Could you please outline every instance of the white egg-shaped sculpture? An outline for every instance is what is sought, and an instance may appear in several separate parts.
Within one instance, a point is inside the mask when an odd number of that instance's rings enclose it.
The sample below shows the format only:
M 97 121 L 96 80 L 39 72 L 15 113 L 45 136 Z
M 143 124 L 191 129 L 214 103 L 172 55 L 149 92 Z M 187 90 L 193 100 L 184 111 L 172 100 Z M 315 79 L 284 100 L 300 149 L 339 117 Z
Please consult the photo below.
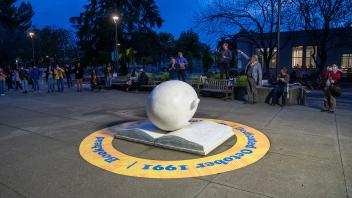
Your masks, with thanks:
M 172 81 L 167 81 L 155 87 L 148 97 L 146 110 L 148 118 L 154 125 L 163 130 L 168 131 L 174 131 L 182 128 L 189 125 L 189 121 L 191 120 L 195 113 L 197 109 L 200 100 L 198 98 L 197 94 L 192 86 L 182 81 L 174 80 L 170 80 Z

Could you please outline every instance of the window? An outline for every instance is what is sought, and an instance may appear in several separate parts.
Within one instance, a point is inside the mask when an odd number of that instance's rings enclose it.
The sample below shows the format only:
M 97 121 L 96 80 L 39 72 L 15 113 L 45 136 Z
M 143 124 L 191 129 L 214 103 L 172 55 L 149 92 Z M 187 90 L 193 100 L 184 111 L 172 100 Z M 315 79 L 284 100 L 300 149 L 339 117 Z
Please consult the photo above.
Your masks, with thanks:
M 352 69 L 352 54 L 342 54 L 341 59 L 341 66 L 344 71 L 351 71 Z
M 315 63 L 314 58 L 317 58 L 317 47 L 315 46 L 308 46 L 306 47 L 305 58 L 305 66 L 308 68 L 316 68 L 316 64 Z
M 303 59 L 303 46 L 297 46 L 292 48 L 292 68 L 300 68 L 302 67 Z
M 276 68 L 276 62 L 277 54 L 276 56 L 277 48 L 274 48 L 273 51 L 273 55 L 270 61 L 269 66 L 271 68 Z M 258 62 L 260 62 L 263 67 L 265 65 L 264 60 L 264 56 L 261 52 L 265 50 L 262 48 L 261 49 L 257 48 L 256 51 L 257 56 L 258 54 L 258 60 L 259 58 Z M 267 48 L 267 52 L 269 53 L 270 48 Z

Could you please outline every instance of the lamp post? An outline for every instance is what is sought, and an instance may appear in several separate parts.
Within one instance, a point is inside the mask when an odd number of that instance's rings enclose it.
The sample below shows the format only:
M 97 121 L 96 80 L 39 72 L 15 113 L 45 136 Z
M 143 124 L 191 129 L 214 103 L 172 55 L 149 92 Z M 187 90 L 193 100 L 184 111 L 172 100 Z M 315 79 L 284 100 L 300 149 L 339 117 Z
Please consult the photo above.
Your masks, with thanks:
M 116 65 L 118 68 L 118 49 L 119 51 L 118 47 L 119 49 L 118 36 L 118 28 L 117 24 L 118 26 L 119 17 L 115 15 L 114 17 L 113 15 L 113 20 L 115 24 L 115 39 L 114 48 L 116 61 Z
M 278 0 L 278 17 L 277 21 L 278 19 L 277 26 L 277 44 L 276 65 L 276 76 L 278 76 L 280 60 L 280 32 L 281 16 L 281 0 Z
M 34 43 L 34 36 L 35 36 L 34 32 L 29 32 L 29 37 L 31 38 L 32 44 L 32 56 L 33 64 L 35 64 L 35 58 Z

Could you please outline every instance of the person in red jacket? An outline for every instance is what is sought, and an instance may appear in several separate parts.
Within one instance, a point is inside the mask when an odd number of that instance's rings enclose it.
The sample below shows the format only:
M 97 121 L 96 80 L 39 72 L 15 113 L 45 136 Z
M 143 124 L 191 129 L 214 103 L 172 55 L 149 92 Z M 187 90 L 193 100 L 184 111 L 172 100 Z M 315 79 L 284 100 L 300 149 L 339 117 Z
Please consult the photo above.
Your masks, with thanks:
M 336 64 L 334 64 L 332 65 L 327 67 L 327 69 L 323 74 L 324 79 L 326 80 L 326 84 L 324 90 L 325 94 L 324 103 L 324 109 L 321 111 L 332 113 L 334 113 L 336 105 L 336 99 L 331 92 L 331 88 L 333 85 L 337 85 L 341 77 L 341 74 Z

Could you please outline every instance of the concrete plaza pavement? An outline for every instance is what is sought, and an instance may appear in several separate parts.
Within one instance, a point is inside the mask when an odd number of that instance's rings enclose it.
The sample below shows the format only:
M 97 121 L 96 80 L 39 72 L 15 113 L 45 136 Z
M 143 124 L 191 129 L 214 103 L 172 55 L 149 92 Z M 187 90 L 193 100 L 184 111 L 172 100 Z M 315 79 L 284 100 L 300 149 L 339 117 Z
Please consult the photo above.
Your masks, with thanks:
M 215 118 L 233 121 L 253 127 L 265 133 L 271 141 L 271 147 L 267 155 L 254 164 L 233 171 L 210 176 L 184 179 L 149 179 L 129 177 L 111 173 L 91 165 L 82 159 L 78 150 L 80 142 L 89 134 L 100 129 L 117 124 L 146 118 L 144 110 L 147 96 L 145 92 L 134 92 L 128 93 L 115 90 L 109 90 L 96 93 L 88 92 L 78 93 L 70 89 L 63 93 L 47 94 L 47 92 L 23 94 L 13 91 L 0 98 L 0 198 L 31 197 L 199 197 L 307 197 L 326 197 L 341 198 L 352 197 L 352 88 L 347 88 L 342 98 L 338 98 L 338 107 L 335 114 L 321 113 L 319 107 L 322 95 L 319 91 L 312 93 L 306 106 L 272 107 L 266 104 L 246 105 L 239 101 L 225 101 L 215 98 L 202 98 L 196 117 Z M 171 160 L 195 158 L 199 156 L 119 140 L 115 140 L 113 145 L 127 154 L 153 159 L 164 159 Z

